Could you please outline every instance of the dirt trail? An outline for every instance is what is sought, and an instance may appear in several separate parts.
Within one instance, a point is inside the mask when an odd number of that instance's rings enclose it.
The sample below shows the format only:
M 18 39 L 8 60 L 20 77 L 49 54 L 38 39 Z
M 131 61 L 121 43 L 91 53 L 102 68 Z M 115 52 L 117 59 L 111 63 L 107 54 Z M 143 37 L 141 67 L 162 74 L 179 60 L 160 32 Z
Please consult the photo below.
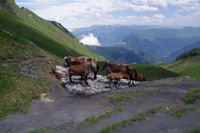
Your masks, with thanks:
M 171 106 L 175 108 L 196 107 L 200 107 L 200 100 L 199 100 L 193 104 L 185 104 L 180 98 L 188 89 L 193 88 L 200 87 L 200 81 L 187 77 L 175 77 L 177 78 L 172 78 L 140 83 L 133 87 L 128 87 L 124 80 L 121 84 L 120 89 L 114 89 L 101 93 L 97 92 L 97 94 L 89 96 L 81 95 L 77 96 L 67 90 L 62 94 L 56 93 L 59 91 L 57 87 L 53 90 L 47 95 L 42 95 L 44 96 L 43 100 L 36 100 L 32 101 L 31 111 L 27 114 L 19 113 L 12 115 L 10 115 L 3 120 L 0 120 L 0 133 L 23 133 L 24 131 L 36 129 L 41 128 L 48 126 L 55 126 L 67 122 L 71 123 L 66 129 L 54 130 L 49 130 L 45 132 L 47 133 L 86 132 L 96 132 L 107 125 L 129 118 L 135 114 L 143 112 L 156 106 Z M 145 120 L 135 122 L 134 124 L 128 125 L 125 127 L 121 127 L 117 128 L 114 132 L 132 132 L 134 131 L 140 133 L 152 132 L 157 133 L 167 133 L 171 132 L 176 133 L 180 133 L 187 129 L 195 128 L 200 127 L 200 112 L 194 111 L 184 114 L 182 117 L 178 118 L 165 113 L 158 113 L 149 115 Z M 89 116 L 101 114 L 105 112 L 113 109 L 115 107 L 119 107 L 127 109 L 123 111 L 118 111 L 114 113 L 109 117 L 104 118 L 99 121 L 88 126 L 80 126 L 79 123 Z M 108 96 L 118 94 L 126 94 L 133 95 L 134 97 L 130 99 L 126 99 L 120 102 L 110 102 Z M 108 86 L 106 77 L 98 76 L 98 80 L 93 81 L 92 78 L 89 78 L 89 84 L 96 84 L 101 86 Z M 149 93 L 138 96 L 134 96 L 136 93 L 142 90 Z M 77 79 L 75 86 L 70 86 L 68 87 L 81 86 Z

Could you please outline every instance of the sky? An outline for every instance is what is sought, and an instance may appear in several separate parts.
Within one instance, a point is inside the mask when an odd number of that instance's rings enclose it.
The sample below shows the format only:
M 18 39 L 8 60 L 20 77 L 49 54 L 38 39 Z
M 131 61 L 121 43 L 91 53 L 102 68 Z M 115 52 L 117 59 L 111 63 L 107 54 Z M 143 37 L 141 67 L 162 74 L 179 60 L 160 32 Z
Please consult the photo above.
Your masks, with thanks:
M 49 20 L 53 20 L 61 23 L 65 27 L 71 31 L 76 28 L 87 27 L 94 25 L 117 25 L 115 24 L 124 25 L 152 25 L 167 26 L 171 27 L 178 26 L 182 27 L 185 26 L 200 26 L 200 0 L 15 0 L 18 6 L 27 8 L 35 13 L 39 16 L 45 19 Z

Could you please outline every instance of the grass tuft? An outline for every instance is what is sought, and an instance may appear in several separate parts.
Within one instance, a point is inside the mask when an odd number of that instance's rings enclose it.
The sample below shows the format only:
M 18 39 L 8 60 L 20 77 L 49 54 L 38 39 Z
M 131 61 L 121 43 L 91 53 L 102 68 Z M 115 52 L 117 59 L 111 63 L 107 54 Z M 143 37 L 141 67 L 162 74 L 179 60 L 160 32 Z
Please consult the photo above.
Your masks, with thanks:
M 48 130 L 55 130 L 66 129 L 67 127 L 67 123 L 62 123 L 64 124 L 61 124 L 57 126 L 49 126 L 37 129 L 33 130 L 26 131 L 23 133 L 40 133 L 44 132 Z
M 181 98 L 185 103 L 193 103 L 198 99 L 200 99 L 200 95 L 197 95 L 196 92 L 200 92 L 200 88 L 191 88 L 193 89 L 189 89 Z
M 109 98 L 111 102 L 116 102 L 121 101 L 125 99 L 129 99 L 133 98 L 133 96 L 129 94 L 119 94 L 115 95 L 109 96 L 107 97 Z
M 88 117 L 80 123 L 82 125 L 87 126 L 85 125 L 90 125 L 104 118 L 109 117 L 114 113 L 117 111 L 121 111 L 125 110 L 119 107 L 114 107 L 113 109 L 104 113 L 97 116 L 93 115 L 89 117 Z

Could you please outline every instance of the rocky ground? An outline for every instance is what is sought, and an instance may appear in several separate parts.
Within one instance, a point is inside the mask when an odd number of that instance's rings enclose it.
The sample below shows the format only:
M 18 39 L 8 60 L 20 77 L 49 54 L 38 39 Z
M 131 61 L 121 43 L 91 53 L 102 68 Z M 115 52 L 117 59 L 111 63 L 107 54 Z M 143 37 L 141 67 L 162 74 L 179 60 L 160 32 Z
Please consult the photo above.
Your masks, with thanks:
M 192 104 L 185 104 L 180 98 L 188 89 L 200 87 L 200 81 L 198 80 L 187 77 L 178 77 L 158 80 L 140 83 L 134 86 L 128 86 L 127 81 L 123 80 L 119 88 L 112 87 L 112 89 L 108 87 L 108 81 L 106 77 L 98 75 L 98 79 L 94 81 L 91 75 L 88 80 L 90 86 L 84 88 L 78 78 L 80 77 L 73 77 L 74 85 L 70 86 L 67 80 L 65 82 L 66 90 L 61 93 L 57 86 L 47 94 L 41 94 L 41 100 L 33 100 L 30 112 L 27 114 L 19 113 L 11 115 L 0 121 L 0 133 L 22 133 L 31 130 L 35 130 L 41 128 L 41 132 L 48 133 L 79 133 L 98 132 L 103 128 L 116 122 L 127 119 L 139 113 L 147 111 L 154 107 L 163 106 L 167 109 L 172 107 L 176 109 L 191 108 L 200 108 L 200 100 L 199 100 Z M 165 111 L 160 111 L 146 115 L 142 119 L 118 127 L 111 132 L 122 133 L 130 133 L 134 132 L 141 133 L 183 133 L 184 130 L 188 130 L 196 128 L 200 128 L 200 114 L 199 110 L 185 112 L 179 117 Z M 98 116 L 114 109 L 116 107 L 121 108 L 121 111 L 114 111 L 108 116 L 103 117 L 89 124 L 80 124 L 88 117 L 93 115 Z M 123 95 L 132 96 L 119 101 L 111 101 L 110 96 Z M 57 127 L 59 128 L 52 128 Z

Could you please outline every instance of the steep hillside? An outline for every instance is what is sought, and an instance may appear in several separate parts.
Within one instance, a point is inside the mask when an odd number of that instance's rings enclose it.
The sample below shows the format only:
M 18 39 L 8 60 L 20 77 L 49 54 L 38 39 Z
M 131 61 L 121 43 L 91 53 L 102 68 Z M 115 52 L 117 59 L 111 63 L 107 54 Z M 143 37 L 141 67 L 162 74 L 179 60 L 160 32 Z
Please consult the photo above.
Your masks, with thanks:
M 30 107 L 30 102 L 34 99 L 40 98 L 40 93 L 46 93 L 53 88 L 57 88 L 57 91 L 60 92 L 64 91 L 57 79 L 50 74 L 52 68 L 55 68 L 55 65 L 62 65 L 62 58 L 67 55 L 77 56 L 82 55 L 97 57 L 99 60 L 100 58 L 94 54 L 90 52 L 69 32 L 61 25 L 55 22 L 53 24 L 50 22 L 39 17 L 32 12 L 24 8 L 19 8 L 13 0 L 1 0 L 0 3 L 0 100 L 0 119 L 3 118 L 9 114 L 17 112 L 17 111 L 28 112 Z
M 162 60 L 171 53 L 182 48 L 187 46 L 200 40 L 200 28 L 186 27 L 187 28 L 179 29 L 172 29 L 168 28 L 160 29 L 154 29 L 139 31 L 134 32 L 124 39 L 123 42 L 125 42 L 125 45 L 123 45 L 124 47 L 129 48 L 136 48 L 136 49 L 145 51 L 155 56 L 161 60 Z
M 169 62 L 176 59 L 177 56 L 182 53 L 195 48 L 200 48 L 200 42 L 197 42 L 193 44 L 185 47 L 172 53 L 166 58 L 165 57 L 164 61 Z
M 199 80 L 200 76 L 200 48 L 196 48 L 194 49 L 193 49 L 189 51 L 185 52 L 180 55 L 172 62 L 168 64 L 163 65 L 163 67 L 167 69 L 168 70 L 179 73 L 183 75 L 188 75 L 194 78 L 198 78 Z
M 110 60 L 120 62 L 118 63 L 132 64 L 130 63 L 145 64 L 150 64 L 155 61 L 156 61 L 156 59 L 150 55 L 148 53 L 139 51 L 135 49 L 130 49 L 119 47 L 107 47 L 91 46 L 87 45 L 87 48 L 92 52 L 102 56 Z
M 52 24 L 52 23 L 37 16 L 37 15 L 25 8 L 20 8 L 16 6 L 13 0 L 8 0 L 10 1 L 1 2 L 1 6 L 2 6 L 0 14 L 0 27 L 10 31 L 12 31 L 23 36 L 33 42 L 39 47 L 44 50 L 58 57 L 63 57 L 66 55 L 80 56 L 78 55 L 96 56 L 90 52 L 81 44 L 79 42 L 75 37 L 73 37 L 71 33 L 64 30 L 64 27 L 57 23 Z M 12 7 L 11 8 L 7 8 L 7 4 L 8 5 L 10 5 L 8 7 Z

